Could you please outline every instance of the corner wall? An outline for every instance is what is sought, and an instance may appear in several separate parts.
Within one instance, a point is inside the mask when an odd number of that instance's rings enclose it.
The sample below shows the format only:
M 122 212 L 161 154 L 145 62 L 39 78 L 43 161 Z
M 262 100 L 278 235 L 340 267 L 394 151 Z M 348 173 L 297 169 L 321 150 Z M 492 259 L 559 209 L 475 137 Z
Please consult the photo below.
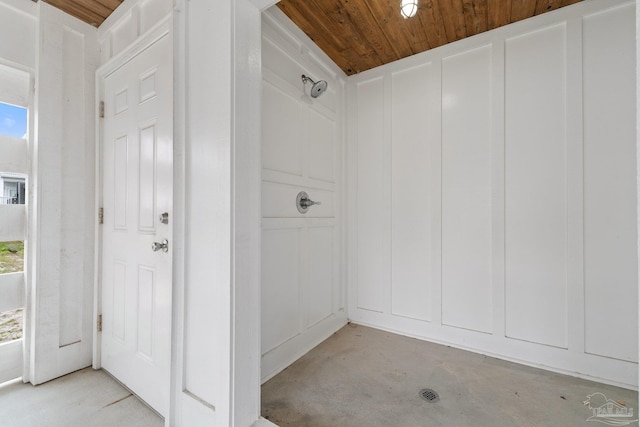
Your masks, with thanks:
M 349 218 L 349 317 L 355 322 L 548 369 L 637 389 L 637 301 L 635 115 L 635 41 L 634 3 L 585 2 L 454 43 L 350 78 Z

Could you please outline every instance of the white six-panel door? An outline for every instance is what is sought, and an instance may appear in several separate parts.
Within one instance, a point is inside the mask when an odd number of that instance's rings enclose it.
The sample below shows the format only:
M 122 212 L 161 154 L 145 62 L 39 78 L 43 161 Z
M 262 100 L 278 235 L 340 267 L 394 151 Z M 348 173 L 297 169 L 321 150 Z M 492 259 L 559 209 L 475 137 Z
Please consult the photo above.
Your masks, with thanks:
M 161 414 L 166 415 L 169 403 L 172 249 L 172 169 L 173 157 L 172 134 L 173 125 L 172 44 L 169 34 L 164 36 L 104 79 L 103 176 L 104 219 L 102 249 L 102 303 L 103 326 L 102 337 L 102 366 Z M 162 249 L 153 252 L 151 244 L 165 240 L 169 242 L 167 252 Z M 165 213 L 168 220 L 162 221 L 159 217 Z

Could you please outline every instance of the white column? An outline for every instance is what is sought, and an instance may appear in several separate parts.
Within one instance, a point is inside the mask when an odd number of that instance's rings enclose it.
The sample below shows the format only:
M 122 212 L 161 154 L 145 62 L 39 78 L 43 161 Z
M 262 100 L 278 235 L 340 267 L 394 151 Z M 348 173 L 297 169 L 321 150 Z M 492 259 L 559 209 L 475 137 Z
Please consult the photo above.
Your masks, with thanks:
M 175 200 L 177 235 L 175 269 L 172 386 L 172 405 L 170 425 L 185 426 L 249 426 L 259 418 L 259 396 L 260 340 L 259 311 L 260 127 L 259 118 L 261 70 L 260 35 L 260 11 L 247 0 L 216 2 L 205 0 L 177 1 L 176 12 L 175 116 L 176 165 Z

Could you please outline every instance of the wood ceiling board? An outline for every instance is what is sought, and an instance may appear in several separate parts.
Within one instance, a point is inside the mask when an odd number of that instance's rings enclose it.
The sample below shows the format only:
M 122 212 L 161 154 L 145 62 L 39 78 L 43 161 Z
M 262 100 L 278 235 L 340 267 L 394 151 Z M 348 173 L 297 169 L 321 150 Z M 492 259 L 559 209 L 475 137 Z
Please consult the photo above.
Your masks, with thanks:
M 452 41 L 461 39 L 467 37 L 466 25 L 465 20 L 463 2 L 462 0 L 453 0 L 449 1 L 442 1 L 440 4 L 440 12 L 442 16 L 446 34 L 448 40 Z
M 331 58 L 346 74 L 350 75 L 483 32 L 581 1 L 577 0 L 418 0 L 418 11 L 415 17 L 404 19 L 400 14 L 400 0 L 282 0 L 276 5 Z
M 511 11 L 511 2 L 503 0 L 488 0 L 488 29 L 490 30 L 506 25 L 510 23 Z
M 400 26 L 407 42 L 410 46 L 411 54 L 414 54 L 422 52 L 431 48 L 431 47 L 427 38 L 427 34 L 419 20 L 409 20 L 405 24 Z
M 97 14 L 105 19 L 114 11 L 97 0 L 67 0 L 68 2 L 77 4 L 77 5 Z
M 371 47 L 373 52 L 378 57 L 381 64 L 393 61 L 393 58 L 397 58 L 398 54 L 387 38 L 385 33 L 382 30 L 372 11 L 367 4 L 368 2 L 356 0 L 344 0 L 345 8 L 349 17 L 359 31 L 361 35 L 368 43 Z
M 534 16 L 536 8 L 536 0 L 512 0 L 511 6 L 511 10 L 510 23 L 516 22 L 530 17 Z
M 98 27 L 122 2 L 121 0 L 41 0 L 91 25 Z
M 420 21 L 427 35 L 427 39 L 431 48 L 438 47 L 451 42 L 447 37 L 443 18 L 439 6 L 440 1 L 428 0 L 424 0 L 418 3 L 418 11 L 416 16 Z M 441 0 L 445 2 L 449 0 Z
M 306 15 L 300 10 L 305 8 L 299 8 L 291 4 L 287 4 L 279 8 L 304 32 L 319 46 L 323 46 L 322 50 L 342 69 L 350 69 L 354 66 L 349 62 L 350 54 L 350 49 L 346 46 L 342 46 L 342 42 L 338 39 L 332 40 L 324 36 L 330 36 L 334 33 L 330 31 L 318 31 L 315 25 L 308 20 Z M 353 55 L 353 58 L 357 58 L 357 55 Z
M 97 27 L 104 21 L 105 17 L 76 3 L 71 0 L 42 0 L 45 2 L 61 10 L 66 13 L 75 17 L 89 24 Z
M 409 56 L 415 53 L 412 47 L 412 44 L 407 37 L 407 26 L 399 25 L 399 20 L 403 18 L 397 14 L 389 13 L 391 6 L 389 1 L 380 1 L 378 2 L 369 2 L 368 6 L 380 30 L 390 44 L 394 52 L 396 57 L 404 57 Z
M 370 47 L 359 31 L 349 18 L 348 13 L 340 0 L 319 0 L 325 9 L 325 13 L 330 22 L 337 31 L 327 30 L 332 31 L 333 37 L 342 34 L 342 51 L 344 58 L 349 65 L 345 68 L 341 69 L 356 73 L 360 71 L 355 68 L 355 64 L 367 64 L 365 69 L 377 67 L 380 63 L 376 58 L 372 58 L 370 54 Z M 318 5 L 314 0 L 315 7 L 319 9 Z
M 110 9 L 113 11 L 121 4 L 123 0 L 95 0 L 96 2 L 101 4 Z
M 465 20 L 467 36 L 475 35 L 484 32 L 488 30 L 488 9 L 487 0 L 464 0 L 463 5 L 463 13 Z
M 530 17 L 576 3 L 583 0 L 418 0 L 418 11 L 415 17 L 404 19 L 400 13 L 400 0 L 282 0 L 276 5 L 331 58 L 349 76 L 421 52 Z M 47 3 L 94 26 L 99 26 L 121 4 L 123 0 L 42 0 Z
M 553 10 L 554 10 L 560 7 L 560 0 L 538 0 L 536 6 L 535 11 L 535 15 L 539 15 L 539 14 Z

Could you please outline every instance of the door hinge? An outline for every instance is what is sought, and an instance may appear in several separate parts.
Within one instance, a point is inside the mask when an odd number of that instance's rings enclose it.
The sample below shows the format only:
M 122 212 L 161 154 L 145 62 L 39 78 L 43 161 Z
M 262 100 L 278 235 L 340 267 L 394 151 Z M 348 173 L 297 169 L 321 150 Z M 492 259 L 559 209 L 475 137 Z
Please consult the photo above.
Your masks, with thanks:
M 102 314 L 99 314 L 97 318 L 97 330 L 98 332 L 102 332 Z
M 98 216 L 99 224 L 103 224 L 104 222 L 104 208 L 102 207 L 100 207 L 98 212 Z
M 104 118 L 105 114 L 105 110 L 104 101 L 100 101 L 99 106 L 99 116 L 100 118 Z

